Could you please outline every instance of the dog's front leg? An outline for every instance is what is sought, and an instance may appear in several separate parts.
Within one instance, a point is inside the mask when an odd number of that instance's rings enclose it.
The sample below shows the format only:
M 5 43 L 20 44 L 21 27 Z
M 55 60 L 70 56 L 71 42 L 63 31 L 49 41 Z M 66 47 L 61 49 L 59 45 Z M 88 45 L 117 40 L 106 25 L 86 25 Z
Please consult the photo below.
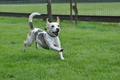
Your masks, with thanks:
M 49 47 L 49 49 L 56 50 L 54 51 L 62 52 L 64 50 L 60 48 L 55 46 L 56 45 L 51 44 Z
M 62 53 L 63 49 L 59 47 L 57 47 L 53 45 L 52 46 L 51 44 L 50 49 L 58 51 L 59 55 L 61 60 L 64 60 L 63 54 Z
M 62 52 L 58 52 L 61 59 L 61 60 L 65 60 L 64 59 Z
M 58 36 L 55 42 L 56 46 L 57 47 L 61 49 L 59 52 L 58 52 L 61 59 L 61 60 L 65 60 L 64 59 L 62 52 L 62 51 L 65 49 L 61 48 L 61 44 L 59 39 Z

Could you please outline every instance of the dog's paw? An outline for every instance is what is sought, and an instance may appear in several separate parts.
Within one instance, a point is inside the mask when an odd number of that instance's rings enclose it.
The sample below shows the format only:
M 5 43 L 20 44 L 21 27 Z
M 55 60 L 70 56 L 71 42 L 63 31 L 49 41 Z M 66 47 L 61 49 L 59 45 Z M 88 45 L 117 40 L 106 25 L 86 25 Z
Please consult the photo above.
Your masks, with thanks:
M 61 60 L 66 60 L 63 58 L 61 58 Z
M 63 48 L 59 51 L 62 52 L 64 49 Z

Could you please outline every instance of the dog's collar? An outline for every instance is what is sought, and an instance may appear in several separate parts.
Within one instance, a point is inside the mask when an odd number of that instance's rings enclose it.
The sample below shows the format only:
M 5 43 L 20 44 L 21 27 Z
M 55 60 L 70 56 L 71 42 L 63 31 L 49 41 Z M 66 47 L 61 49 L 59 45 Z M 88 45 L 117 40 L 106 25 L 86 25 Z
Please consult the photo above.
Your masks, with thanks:
M 50 34 L 47 32 L 49 36 L 53 37 L 57 37 Z

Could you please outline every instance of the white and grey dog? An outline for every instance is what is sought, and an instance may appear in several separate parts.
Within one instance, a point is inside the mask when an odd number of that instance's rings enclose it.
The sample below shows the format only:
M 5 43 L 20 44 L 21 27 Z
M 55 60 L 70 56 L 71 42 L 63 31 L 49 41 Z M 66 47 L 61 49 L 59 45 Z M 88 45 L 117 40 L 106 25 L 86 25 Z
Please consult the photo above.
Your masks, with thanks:
M 37 15 L 42 15 L 40 13 L 36 12 L 32 13 L 29 17 L 29 21 L 30 29 L 31 29 L 27 36 L 27 40 L 25 41 L 24 42 L 24 52 L 26 52 L 26 46 L 31 46 L 34 40 L 36 44 L 36 50 L 38 47 L 37 43 L 38 44 L 42 47 L 42 48 L 55 50 L 56 52 L 57 50 L 60 56 L 61 60 L 65 60 L 64 59 L 62 52 L 62 51 L 65 49 L 61 48 L 60 41 L 58 35 L 60 31 L 59 20 L 60 20 L 58 16 L 57 18 L 57 22 L 51 22 L 51 24 L 48 20 L 48 18 L 45 20 L 47 21 L 46 26 L 46 32 L 38 28 L 35 28 L 33 27 L 32 18 Z

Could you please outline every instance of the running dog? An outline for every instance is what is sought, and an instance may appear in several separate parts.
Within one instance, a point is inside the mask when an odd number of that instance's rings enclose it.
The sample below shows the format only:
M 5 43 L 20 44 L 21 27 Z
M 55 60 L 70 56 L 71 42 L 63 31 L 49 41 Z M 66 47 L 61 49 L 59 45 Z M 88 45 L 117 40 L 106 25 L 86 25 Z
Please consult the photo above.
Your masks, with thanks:
M 62 47 L 61 49 L 60 41 L 58 36 L 60 31 L 59 21 L 60 21 L 59 17 L 57 17 L 57 22 L 51 22 L 51 24 L 48 20 L 48 17 L 46 20 L 47 24 L 46 22 L 46 29 L 45 27 L 46 31 L 46 32 L 38 28 L 34 28 L 32 21 L 32 18 L 37 15 L 41 15 L 41 14 L 37 12 L 33 12 L 35 13 L 30 14 L 29 18 L 29 22 L 30 28 L 31 29 L 27 36 L 27 40 L 25 41 L 24 42 L 24 47 L 23 51 L 26 52 L 26 46 L 31 46 L 33 42 L 34 41 L 35 41 L 36 47 L 37 50 L 38 48 L 38 43 L 42 48 L 47 49 L 51 49 L 57 51 L 58 51 L 59 55 L 61 60 L 64 60 L 63 54 L 62 53 L 64 49 Z

